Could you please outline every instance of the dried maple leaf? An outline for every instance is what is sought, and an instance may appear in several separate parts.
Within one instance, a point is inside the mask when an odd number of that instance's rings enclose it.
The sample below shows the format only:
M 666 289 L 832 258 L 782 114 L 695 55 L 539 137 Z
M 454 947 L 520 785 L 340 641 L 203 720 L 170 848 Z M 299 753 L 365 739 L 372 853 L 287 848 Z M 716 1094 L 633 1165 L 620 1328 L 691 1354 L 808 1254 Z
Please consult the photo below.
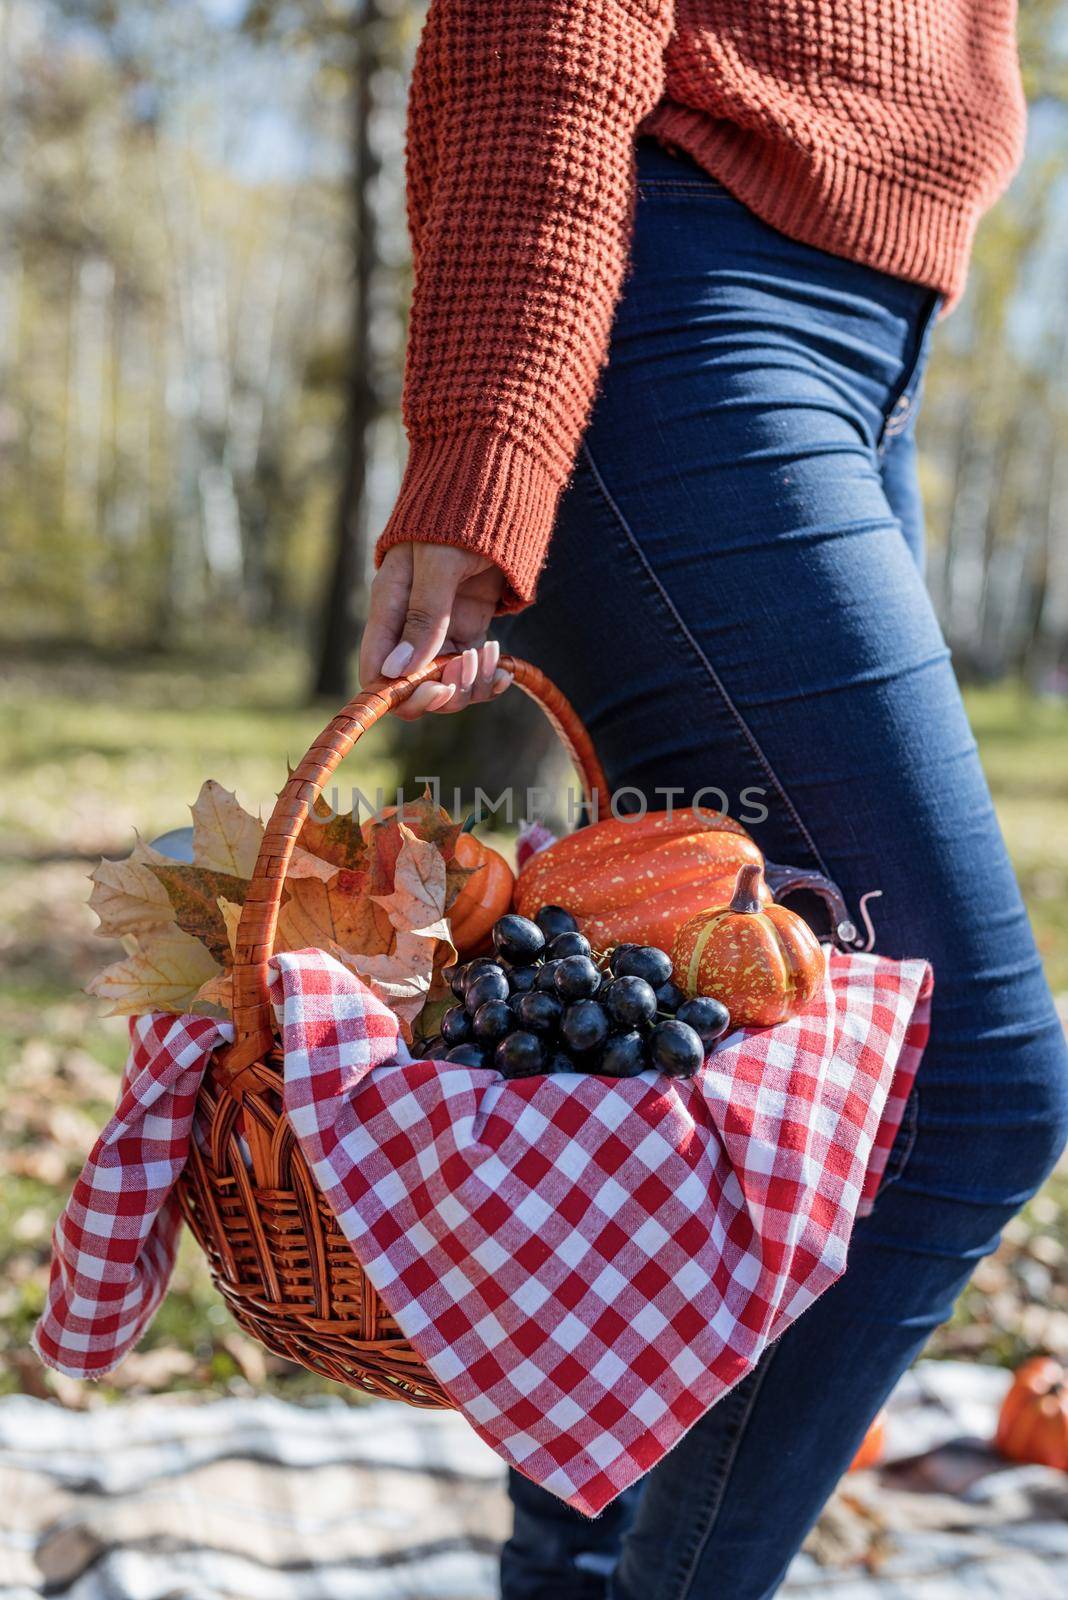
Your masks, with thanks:
M 248 886 L 246 879 L 200 866 L 166 862 L 152 864 L 150 870 L 163 886 L 172 906 L 178 927 L 200 941 L 219 964 L 226 964 L 231 958 L 231 945 L 225 920 L 219 904 L 220 898 L 239 906 L 243 903 Z
M 236 948 L 236 941 L 237 929 L 242 909 L 242 903 L 234 903 L 221 896 L 218 901 L 219 911 L 225 928 L 229 949 L 229 958 L 226 962 L 227 966 L 232 964 L 232 958 Z
M 373 822 L 369 832 L 371 863 L 371 892 L 377 895 L 386 893 L 392 887 L 397 861 L 403 842 L 403 827 L 427 844 L 436 847 L 447 867 L 454 862 L 456 842 L 463 828 L 454 822 L 447 811 L 434 803 L 428 788 L 419 799 L 405 802 L 400 812 L 394 810 Z M 470 870 L 457 867 L 457 872 L 464 874 L 464 882 Z
M 333 944 L 378 955 L 389 949 L 394 934 L 386 912 L 374 904 L 366 891 L 366 881 L 361 873 L 338 870 L 327 883 L 315 877 L 288 880 L 288 897 L 279 915 L 275 944 L 276 950 L 296 950 L 311 947 L 329 949 Z
M 367 847 L 360 825 L 351 813 L 336 813 L 319 795 L 315 801 L 297 839 L 298 848 L 335 866 L 356 872 L 367 866 Z
M 219 972 L 218 964 L 200 942 L 175 925 L 149 930 L 134 952 L 94 977 L 87 986 L 88 992 L 108 1002 L 110 1015 L 135 1015 L 155 1010 L 182 1012 L 189 1009 L 204 984 Z
M 199 1011 L 206 1007 L 215 1007 L 228 1012 L 232 1012 L 233 992 L 233 974 L 229 972 L 219 972 L 202 984 L 195 997 L 191 1009 Z
M 286 872 L 286 879 L 313 878 L 329 881 L 339 870 L 339 864 L 314 854 L 296 845 Z
M 235 795 L 213 780 L 206 780 L 192 809 L 194 829 L 193 855 L 194 865 L 241 878 L 251 878 L 264 833 L 263 823 L 242 808 Z
M 138 837 L 130 857 L 120 861 L 103 860 L 91 875 L 92 889 L 88 905 L 99 917 L 99 934 L 112 937 L 137 934 L 174 922 L 174 911 L 165 889 L 151 869 L 167 859 Z

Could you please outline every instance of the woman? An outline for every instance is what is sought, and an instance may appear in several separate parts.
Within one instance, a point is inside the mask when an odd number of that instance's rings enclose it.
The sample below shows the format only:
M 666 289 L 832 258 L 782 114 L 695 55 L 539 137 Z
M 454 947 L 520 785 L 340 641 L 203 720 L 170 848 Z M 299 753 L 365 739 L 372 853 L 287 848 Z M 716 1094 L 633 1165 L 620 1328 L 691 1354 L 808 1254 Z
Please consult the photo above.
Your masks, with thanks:
M 922 576 L 922 529 L 912 429 L 932 320 L 961 294 L 974 226 L 1017 162 L 1024 122 L 1009 0 L 622 0 L 432 0 L 410 104 L 409 195 L 416 275 L 404 406 L 412 451 L 397 505 L 383 537 L 360 665 L 364 682 L 420 665 L 439 649 L 468 647 L 441 684 L 420 687 L 405 714 L 458 709 L 507 685 L 485 631 L 503 613 L 508 647 L 542 665 L 574 703 L 593 734 L 611 786 L 688 795 L 712 783 L 732 798 L 760 789 L 768 818 L 753 829 L 770 858 L 818 867 L 840 884 L 855 915 L 868 894 L 881 951 L 933 960 L 937 995 L 931 1044 L 874 1215 L 857 1227 L 847 1273 L 644 1481 L 593 1523 L 513 1474 L 516 1528 L 503 1556 L 504 1600 L 751 1600 L 770 1595 L 886 1396 L 1013 1213 L 1048 1174 L 1068 1131 L 1066 1051 Z

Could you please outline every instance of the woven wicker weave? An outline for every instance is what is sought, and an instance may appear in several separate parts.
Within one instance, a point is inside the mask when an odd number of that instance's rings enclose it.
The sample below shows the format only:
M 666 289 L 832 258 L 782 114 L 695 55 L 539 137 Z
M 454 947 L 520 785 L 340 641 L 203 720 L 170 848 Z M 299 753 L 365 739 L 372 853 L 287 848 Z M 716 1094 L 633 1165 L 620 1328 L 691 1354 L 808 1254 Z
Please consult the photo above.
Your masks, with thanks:
M 401 1334 L 366 1277 L 309 1172 L 282 1109 L 282 1060 L 271 1025 L 267 974 L 285 874 L 297 836 L 320 789 L 363 734 L 424 681 L 439 677 L 448 657 L 441 657 L 417 673 L 358 695 L 324 730 L 287 781 L 269 820 L 237 931 L 234 973 L 234 1044 L 215 1056 L 205 1076 L 196 1115 L 204 1146 L 195 1145 L 178 1187 L 185 1220 L 206 1254 L 216 1283 L 239 1324 L 271 1350 L 339 1383 L 425 1407 L 446 1407 L 451 1403 Z M 606 785 L 589 736 L 566 699 L 534 665 L 504 655 L 499 665 L 513 673 L 516 684 L 542 707 L 574 761 L 587 797 L 604 808 Z M 235 1127 L 240 1110 L 251 1164 L 246 1159 Z

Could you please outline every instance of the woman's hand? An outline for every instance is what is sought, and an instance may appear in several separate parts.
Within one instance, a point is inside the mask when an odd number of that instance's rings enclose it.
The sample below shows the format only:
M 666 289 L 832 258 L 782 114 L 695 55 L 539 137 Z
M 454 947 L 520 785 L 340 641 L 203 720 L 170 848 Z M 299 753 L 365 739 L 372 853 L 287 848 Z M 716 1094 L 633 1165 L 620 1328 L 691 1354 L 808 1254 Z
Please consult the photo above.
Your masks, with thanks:
M 394 678 L 422 667 L 441 651 L 460 650 L 464 654 L 448 664 L 440 682 L 422 684 L 394 714 L 409 721 L 428 711 L 456 711 L 475 701 L 490 699 L 508 687 L 512 675 L 498 668 L 499 644 L 485 638 L 505 582 L 503 572 L 486 559 L 459 547 L 427 543 L 402 543 L 387 549 L 371 586 L 369 614 L 360 649 L 360 681 L 365 687 L 378 678 Z

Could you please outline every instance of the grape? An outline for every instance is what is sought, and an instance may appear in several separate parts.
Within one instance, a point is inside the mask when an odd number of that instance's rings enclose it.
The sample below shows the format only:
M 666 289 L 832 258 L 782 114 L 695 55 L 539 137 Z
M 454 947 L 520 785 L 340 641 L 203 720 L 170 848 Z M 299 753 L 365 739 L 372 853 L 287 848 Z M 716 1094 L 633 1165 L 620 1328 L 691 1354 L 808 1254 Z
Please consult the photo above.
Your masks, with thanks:
M 545 1068 L 546 1072 L 551 1074 L 566 1073 L 572 1073 L 579 1070 L 574 1061 L 563 1051 L 557 1050 L 550 1057 Z
M 492 934 L 494 946 L 499 955 L 513 962 L 529 962 L 542 953 L 545 945 L 545 935 L 536 923 L 515 913 L 507 913 L 495 921 Z
M 634 976 L 644 979 L 654 988 L 668 981 L 672 975 L 672 962 L 667 953 L 657 947 L 641 946 L 624 952 L 621 956 L 613 952 L 613 971 L 618 976 Z
M 494 1064 L 505 1078 L 520 1078 L 536 1075 L 545 1071 L 545 1051 L 541 1039 L 530 1031 L 519 1030 L 508 1035 L 499 1042 L 494 1053 Z
M 655 992 L 659 1011 L 675 1014 L 686 998 L 685 992 L 676 984 L 672 980 L 668 981 L 656 987 Z
M 643 979 L 631 976 L 623 976 L 610 981 L 598 997 L 613 1023 L 627 1029 L 638 1028 L 649 1025 L 655 1020 L 657 1009 L 657 997 L 651 986 Z
M 449 1009 L 443 1014 L 440 1025 L 442 1038 L 448 1046 L 460 1045 L 471 1038 L 471 1018 L 460 1004 Z
M 537 912 L 535 920 L 546 940 L 551 941 L 562 933 L 579 931 L 577 921 L 571 913 L 560 906 L 550 904 L 544 906 Z
M 495 966 L 490 970 L 484 970 L 466 985 L 464 996 L 465 1007 L 472 1015 L 486 1002 L 492 1000 L 506 1000 L 509 992 L 508 980 L 499 967 Z
M 499 970 L 499 964 L 495 958 L 487 956 L 479 956 L 466 963 L 462 970 L 462 982 L 465 987 L 483 972 L 491 970 Z
M 448 981 L 450 989 L 455 997 L 462 1002 L 464 986 L 466 979 L 466 964 L 459 964 L 449 969 L 453 975 Z
M 627 1078 L 636 1076 L 650 1065 L 645 1052 L 645 1038 L 635 1029 L 609 1038 L 602 1050 L 597 1069 L 601 1074 L 617 1078 Z
M 547 955 L 554 960 L 574 956 L 591 957 L 591 946 L 589 940 L 578 931 L 565 931 L 552 939 L 547 947 Z
M 484 1044 L 493 1043 L 508 1032 L 513 1025 L 514 1020 L 511 1008 L 505 1000 L 492 999 L 483 1003 L 474 1014 L 471 1020 L 471 1029 L 475 1039 Z
M 519 994 L 527 992 L 533 989 L 540 969 L 532 965 L 518 965 L 509 967 L 506 971 L 510 990 L 512 994 Z
M 535 985 L 536 989 L 555 993 L 554 973 L 560 964 L 560 959 L 553 959 L 543 962 L 537 970 Z
M 535 991 L 518 997 L 514 1007 L 515 1016 L 521 1028 L 539 1034 L 547 1034 L 555 1032 L 559 1025 L 563 1009 L 559 999 L 548 993 Z
M 554 984 L 557 995 L 566 1002 L 591 997 L 600 989 L 601 974 L 589 956 L 573 955 L 561 959 L 554 973 Z
M 455 1046 L 446 1053 L 445 1060 L 466 1065 L 472 1067 L 483 1067 L 485 1063 L 484 1053 L 479 1045 L 472 1041 Z
M 603 1009 L 597 1001 L 590 999 L 579 999 L 565 1010 L 560 1027 L 561 1034 L 565 1043 L 573 1052 L 584 1053 L 597 1049 L 607 1038 L 609 1030 L 608 1020 Z
M 652 1064 L 669 1076 L 687 1078 L 692 1077 L 701 1065 L 704 1057 L 704 1048 L 700 1037 L 692 1027 L 675 1019 L 669 1019 L 659 1023 L 653 1031 L 650 1042 Z
M 444 967 L 441 973 L 443 980 L 451 987 L 454 980 L 462 970 L 462 963 L 458 962 Z
M 439 1035 L 423 1041 L 417 1048 L 418 1059 L 429 1060 L 444 1059 L 449 1047 L 445 1040 Z
M 617 945 L 612 949 L 609 959 L 609 967 L 614 976 L 618 973 L 617 963 L 629 952 L 635 950 L 640 947 L 632 943 L 622 943 Z
M 709 996 L 699 996 L 687 1000 L 677 1009 L 677 1020 L 694 1028 L 706 1049 L 727 1032 L 731 1023 L 730 1013 L 723 1003 Z

